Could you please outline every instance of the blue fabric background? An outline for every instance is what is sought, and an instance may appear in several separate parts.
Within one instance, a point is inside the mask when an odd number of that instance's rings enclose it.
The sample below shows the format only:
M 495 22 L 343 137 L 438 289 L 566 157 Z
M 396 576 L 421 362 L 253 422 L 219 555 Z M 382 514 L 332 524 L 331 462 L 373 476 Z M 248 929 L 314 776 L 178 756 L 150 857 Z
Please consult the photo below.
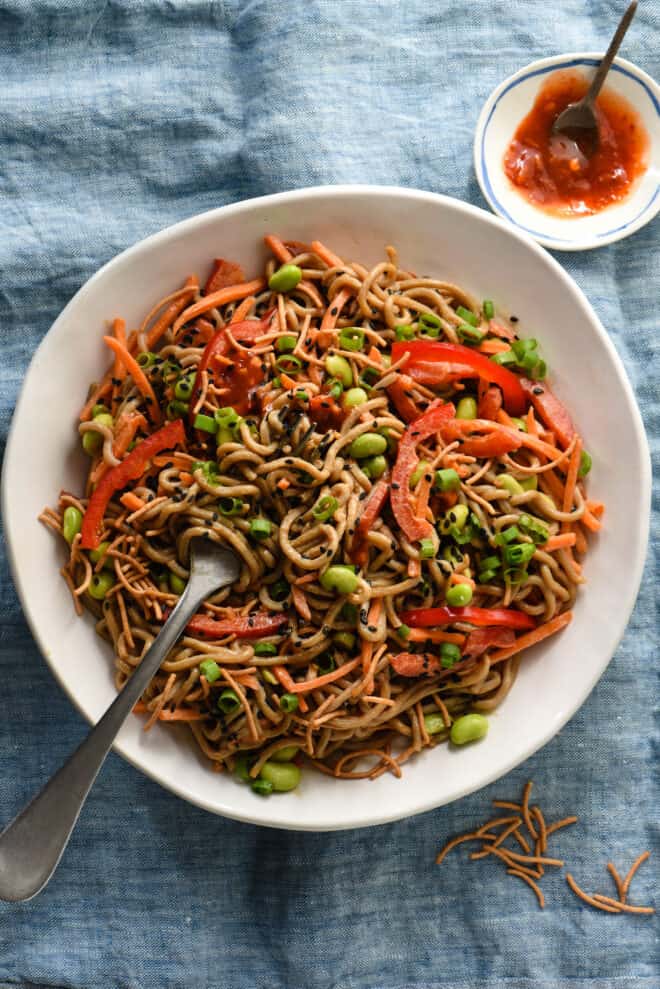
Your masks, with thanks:
M 228 0 L 0 0 L 0 341 L 0 436 L 4 441 L 17 393 L 34 348 L 66 301 L 100 265 L 134 241 L 184 217 L 240 198 L 314 184 L 361 181 L 434 189 L 484 206 L 471 165 L 471 139 L 481 104 L 500 79 L 537 57 L 563 50 L 603 50 L 623 2 L 462 0 L 306 0 L 305 4 Z M 53 883 L 29 905 L 0 905 L 0 986 L 209 987 L 216 989 L 397 989 L 443 986 L 449 989 L 657 989 L 660 979 L 656 919 L 604 915 L 581 907 L 558 874 L 544 880 L 549 907 L 540 913 L 532 893 L 504 875 L 496 862 L 470 863 L 457 854 L 436 870 L 432 859 L 441 841 L 483 819 L 493 795 L 516 794 L 528 776 L 536 780 L 541 801 L 554 815 L 577 811 L 584 822 L 557 843 L 587 889 L 607 888 L 604 866 L 610 855 L 624 870 L 642 848 L 657 846 L 657 726 L 653 721 L 658 643 L 655 563 L 660 522 L 657 486 L 651 550 L 642 591 L 624 642 L 588 702 L 555 740 L 502 782 L 452 806 L 379 829 L 324 835 L 276 832 L 217 819 L 178 800 L 111 755 Z M 54 682 L 27 631 L 0 546 L 0 821 L 6 821 L 83 737 L 86 727 Z M 629 239 L 599 251 L 559 258 L 587 294 L 613 338 L 635 387 L 655 456 L 660 452 L 658 222 Z M 624 55 L 658 76 L 660 7 L 644 0 L 625 45 Z M 653 899 L 653 858 L 635 881 L 638 903 Z

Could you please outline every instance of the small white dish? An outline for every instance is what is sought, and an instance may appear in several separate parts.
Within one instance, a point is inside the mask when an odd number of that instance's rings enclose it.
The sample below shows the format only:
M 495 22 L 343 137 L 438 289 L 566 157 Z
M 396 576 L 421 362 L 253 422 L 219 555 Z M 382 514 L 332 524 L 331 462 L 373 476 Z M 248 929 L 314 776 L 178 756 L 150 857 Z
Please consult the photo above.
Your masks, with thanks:
M 538 337 L 550 368 L 552 386 L 570 409 L 594 459 L 589 491 L 607 504 L 603 527 L 584 562 L 587 584 L 577 598 L 573 622 L 559 635 L 527 652 L 513 690 L 490 719 L 489 735 L 482 743 L 457 750 L 443 745 L 408 762 L 401 780 L 386 774 L 373 781 L 335 780 L 309 769 L 297 790 L 265 801 L 227 775 L 213 773 L 186 731 L 158 726 L 145 735 L 142 718 L 128 718 L 114 748 L 143 772 L 183 798 L 217 814 L 258 824 L 302 830 L 330 830 L 379 824 L 421 812 L 459 798 L 499 778 L 551 739 L 585 700 L 606 667 L 624 631 L 637 594 L 647 544 L 651 482 L 649 451 L 635 398 L 616 350 L 582 292 L 554 258 L 509 224 L 476 207 L 433 193 L 385 187 L 340 186 L 299 190 L 230 205 L 187 219 L 129 248 L 91 277 L 64 309 L 34 355 L 17 404 L 7 444 L 2 475 L 2 514 L 14 579 L 30 627 L 52 672 L 86 718 L 95 723 L 115 697 L 112 649 L 96 634 L 91 614 L 76 618 L 68 589 L 59 573 L 65 555 L 62 546 L 36 518 L 46 505 L 56 503 L 60 489 L 81 491 L 86 467 L 77 432 L 77 416 L 88 386 L 108 365 L 101 334 L 106 320 L 120 314 L 134 327 L 153 304 L 192 271 L 202 275 L 218 252 L 234 258 L 251 274 L 261 271 L 266 257 L 262 239 L 267 232 L 310 241 L 318 237 L 343 256 L 371 265 L 383 259 L 385 244 L 396 244 L 403 262 L 413 270 L 435 274 L 518 316 L 521 333 Z
M 576 53 L 549 57 L 535 61 L 506 79 L 491 93 L 480 114 L 474 139 L 474 166 L 482 193 L 494 211 L 545 246 L 555 250 L 576 251 L 597 248 L 629 236 L 652 220 L 660 209 L 660 87 L 651 77 L 630 62 L 616 58 L 604 85 L 628 100 L 637 111 L 650 137 L 649 166 L 624 200 L 593 215 L 572 218 L 553 215 L 531 205 L 516 189 L 504 173 L 503 160 L 506 149 L 518 125 L 531 109 L 540 88 L 550 73 L 563 69 L 582 71 L 589 79 L 604 55 L 597 53 Z

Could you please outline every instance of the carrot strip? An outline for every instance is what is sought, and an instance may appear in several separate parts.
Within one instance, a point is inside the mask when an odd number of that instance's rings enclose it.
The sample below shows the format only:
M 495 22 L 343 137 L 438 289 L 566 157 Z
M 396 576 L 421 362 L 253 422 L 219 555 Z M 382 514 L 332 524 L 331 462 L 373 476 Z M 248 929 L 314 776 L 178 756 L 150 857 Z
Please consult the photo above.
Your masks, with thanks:
M 449 642 L 460 646 L 465 642 L 465 635 L 460 633 L 455 633 L 445 632 L 439 629 L 421 628 L 412 628 L 407 637 L 410 642 L 425 642 L 429 641 L 435 643 Z
M 303 590 L 302 591 L 298 585 L 292 585 L 291 590 L 293 603 L 296 610 L 305 621 L 310 622 L 311 620 L 311 611 Z
M 194 722 L 206 719 L 206 715 L 197 711 L 189 709 L 179 708 L 172 711 L 163 710 L 159 713 L 158 720 L 168 722 Z M 137 708 L 134 708 L 134 713 Z
M 278 489 L 285 491 L 292 485 L 288 478 L 282 477 L 277 483 Z
M 473 591 L 476 587 L 476 582 L 471 578 L 466 576 L 462 573 L 452 572 L 449 578 L 449 584 L 467 584 L 472 587 Z
M 194 331 L 196 335 L 204 344 L 208 343 L 215 333 L 215 327 L 211 322 L 201 317 L 195 324 Z
M 528 434 L 534 436 L 538 435 L 539 429 L 535 418 L 533 406 L 532 408 L 531 405 L 527 413 L 525 421 L 526 423 Z
M 116 318 L 113 322 L 113 332 L 116 340 L 126 349 L 126 343 L 125 321 L 121 318 Z M 113 378 L 118 379 L 123 378 L 125 371 L 123 363 L 119 354 L 116 354 L 113 371 Z
M 125 347 L 112 337 L 104 336 L 104 341 L 114 353 L 120 356 L 124 364 L 146 401 L 150 417 L 156 423 L 160 423 L 160 409 L 150 382 L 138 364 Z
M 188 487 L 194 482 L 194 477 L 190 472 L 186 471 L 180 471 L 179 478 L 180 482 L 183 486 Z
M 497 421 L 501 424 L 507 426 L 511 428 L 516 428 L 515 424 L 511 418 L 502 407 L 497 413 Z
M 320 257 L 329 268 L 334 267 L 342 267 L 344 263 L 340 257 L 334 253 L 321 242 L 317 240 L 318 241 L 312 241 L 311 246 L 312 251 Z
M 522 650 L 530 647 L 559 631 L 571 622 L 573 616 L 570 610 L 559 615 L 528 633 L 517 638 L 514 644 L 491 653 L 491 665 L 502 661 Z
M 586 538 L 581 528 L 578 526 L 575 531 L 576 539 L 575 547 L 577 553 L 582 554 L 586 554 L 588 546 Z
M 280 372 L 280 381 L 283 386 L 286 390 L 294 390 L 297 386 L 295 380 L 290 377 L 284 372 Z
M 570 459 L 566 476 L 566 481 L 563 500 L 562 512 L 570 512 L 573 504 L 582 448 L 582 442 L 580 437 L 577 437 Z M 563 526 L 564 530 L 569 523 L 564 522 Z
M 551 495 L 557 506 L 560 506 L 563 502 L 563 498 L 564 486 L 553 470 L 547 470 L 542 476 L 549 490 Z
M 248 315 L 255 301 L 255 296 L 248 296 L 237 306 L 230 320 L 230 325 L 244 321 Z
M 282 686 L 289 692 L 293 692 L 293 688 L 295 687 L 295 683 L 285 667 L 281 665 L 276 665 L 272 667 L 272 671 Z M 303 696 L 299 697 L 299 708 L 303 713 L 309 710 L 308 704 Z
M 220 307 L 230 302 L 241 300 L 247 296 L 259 293 L 266 287 L 266 281 L 262 277 L 251 281 L 223 288 L 203 298 L 183 311 L 177 318 L 173 326 L 173 336 L 175 337 L 182 326 L 212 309 Z
M 321 324 L 318 331 L 314 335 L 319 346 L 323 348 L 330 346 L 333 341 L 333 336 L 332 332 L 335 328 L 338 317 L 343 307 L 351 296 L 351 293 L 346 289 L 342 289 L 334 298 L 324 313 Z
M 590 510 L 587 503 L 580 521 L 589 531 L 598 532 L 601 528 L 601 523 Z
M 188 304 L 190 296 L 198 289 L 199 285 L 198 278 L 194 275 L 190 275 L 184 283 L 184 288 L 189 287 L 192 292 L 174 301 L 166 308 L 147 333 L 146 338 L 147 347 L 150 351 L 159 341 L 171 324 Z
M 282 264 L 289 262 L 293 256 L 293 255 L 278 236 L 270 234 L 263 237 L 265 244 L 276 258 Z
M 122 494 L 119 500 L 128 510 L 132 512 L 137 511 L 145 506 L 146 502 L 132 492 L 129 491 Z
M 349 661 L 330 673 L 305 681 L 297 683 L 291 680 L 292 686 L 288 687 L 289 691 L 296 694 L 305 693 L 319 688 L 342 678 L 356 668 L 361 659 L 357 658 Z
M 497 339 L 493 340 L 486 340 L 476 349 L 479 351 L 490 355 L 505 352 L 510 350 L 510 344 L 502 340 Z
M 560 549 L 575 546 L 577 539 L 575 532 L 566 532 L 550 537 L 548 540 L 541 548 L 543 551 L 550 552 Z
M 605 507 L 604 503 L 596 501 L 591 500 L 587 500 L 586 506 L 591 514 L 598 519 L 602 518 L 604 513 Z

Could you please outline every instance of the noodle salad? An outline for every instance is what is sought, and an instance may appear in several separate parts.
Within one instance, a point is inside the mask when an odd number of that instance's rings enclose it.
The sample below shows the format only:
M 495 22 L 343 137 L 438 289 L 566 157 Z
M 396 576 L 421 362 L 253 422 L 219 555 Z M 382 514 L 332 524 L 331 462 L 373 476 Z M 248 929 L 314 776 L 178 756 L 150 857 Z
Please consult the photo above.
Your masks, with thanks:
M 485 736 L 488 713 L 500 704 L 514 683 L 523 651 L 569 624 L 590 533 L 600 529 L 603 506 L 584 491 L 591 462 L 567 410 L 546 384 L 547 369 L 536 340 L 516 333 L 517 318 L 497 315 L 492 300 L 478 302 L 459 286 L 405 270 L 392 246 L 375 268 L 345 261 L 320 242 L 304 243 L 265 237 L 269 255 L 263 274 L 249 281 L 238 264 L 217 258 L 203 288 L 194 275 L 154 306 L 136 331 L 117 318 L 105 338 L 114 362 L 102 380 L 91 387 L 78 427 L 90 464 L 85 493 L 61 492 L 57 508 L 47 508 L 40 518 L 66 541 L 70 552 L 62 571 L 78 613 L 92 611 L 98 633 L 114 647 L 117 689 L 130 677 L 186 585 L 189 540 L 202 536 L 232 549 L 242 562 L 240 579 L 204 602 L 135 709 L 151 728 L 157 721 L 186 724 L 215 770 L 227 770 L 261 794 L 295 789 L 307 764 L 335 778 L 358 779 L 394 773 L 414 754 L 448 740 L 457 746 Z

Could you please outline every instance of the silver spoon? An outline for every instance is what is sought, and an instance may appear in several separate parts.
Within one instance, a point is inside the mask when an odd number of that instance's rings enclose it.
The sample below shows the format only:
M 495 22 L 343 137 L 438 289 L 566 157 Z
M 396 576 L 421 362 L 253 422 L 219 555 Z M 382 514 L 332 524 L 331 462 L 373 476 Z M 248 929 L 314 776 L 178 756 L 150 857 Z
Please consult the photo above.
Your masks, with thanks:
M 594 104 L 626 32 L 635 14 L 637 7 L 637 0 L 632 1 L 621 19 L 606 53 L 597 70 L 586 95 L 580 100 L 569 105 L 556 119 L 552 128 L 552 134 L 564 134 L 576 141 L 581 141 L 581 147 L 588 156 L 596 151 L 598 140 L 598 124 L 594 109 Z
M 103 716 L 74 753 L 0 835 L 0 900 L 16 901 L 29 900 L 44 887 L 56 869 L 89 792 L 120 728 L 199 606 L 213 592 L 236 581 L 240 571 L 238 559 L 231 551 L 217 546 L 209 540 L 202 539 L 191 542 L 190 577 L 185 589 L 167 621 L 127 683 Z

